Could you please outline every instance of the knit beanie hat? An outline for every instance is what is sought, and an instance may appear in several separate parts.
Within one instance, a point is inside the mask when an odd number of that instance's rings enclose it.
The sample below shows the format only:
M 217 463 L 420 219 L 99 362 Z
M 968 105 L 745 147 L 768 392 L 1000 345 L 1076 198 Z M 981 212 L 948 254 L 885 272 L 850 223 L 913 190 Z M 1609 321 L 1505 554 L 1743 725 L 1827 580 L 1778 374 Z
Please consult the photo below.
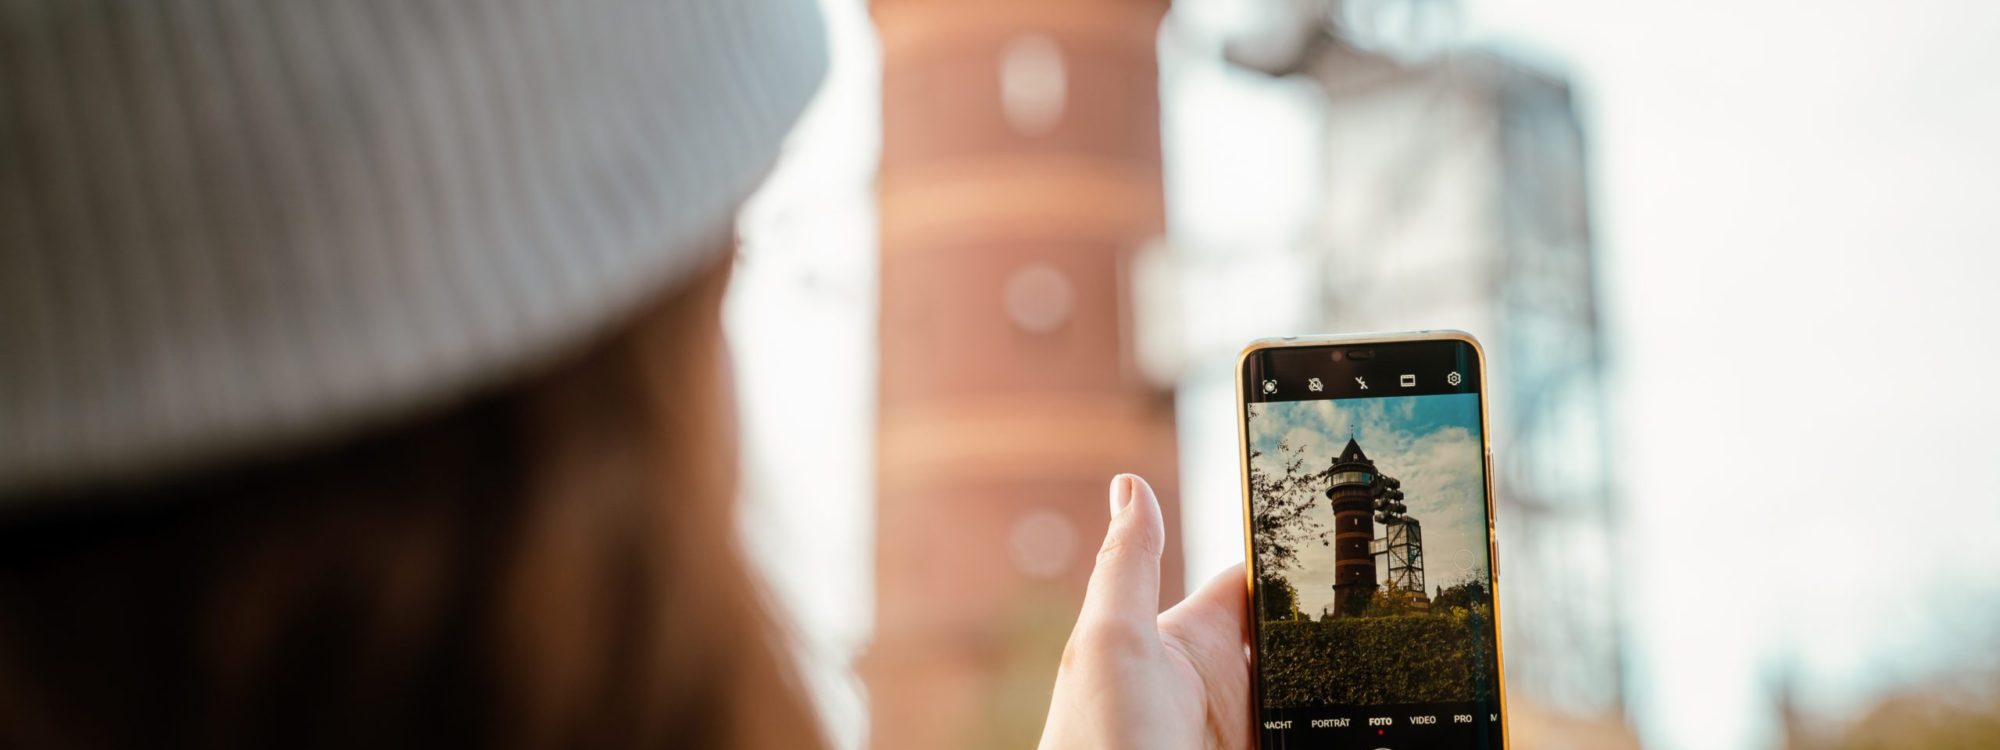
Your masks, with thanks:
M 20 0 L 0 4 L 0 501 L 83 483 L 141 479 L 230 460 L 271 446 L 306 445 L 440 405 L 516 376 L 627 316 L 714 260 L 740 203 L 766 172 L 825 70 L 825 42 L 812 0 L 341 0 L 334 2 L 251 0 Z

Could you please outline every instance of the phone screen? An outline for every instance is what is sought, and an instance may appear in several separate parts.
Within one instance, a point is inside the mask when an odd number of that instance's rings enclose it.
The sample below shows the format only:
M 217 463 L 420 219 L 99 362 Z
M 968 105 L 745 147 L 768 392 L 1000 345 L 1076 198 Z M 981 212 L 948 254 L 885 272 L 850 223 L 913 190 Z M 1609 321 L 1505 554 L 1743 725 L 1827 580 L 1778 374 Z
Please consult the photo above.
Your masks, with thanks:
M 1426 340 L 1264 348 L 1247 354 L 1242 375 L 1259 744 L 1266 750 L 1467 750 L 1505 747 L 1480 352 L 1468 340 Z

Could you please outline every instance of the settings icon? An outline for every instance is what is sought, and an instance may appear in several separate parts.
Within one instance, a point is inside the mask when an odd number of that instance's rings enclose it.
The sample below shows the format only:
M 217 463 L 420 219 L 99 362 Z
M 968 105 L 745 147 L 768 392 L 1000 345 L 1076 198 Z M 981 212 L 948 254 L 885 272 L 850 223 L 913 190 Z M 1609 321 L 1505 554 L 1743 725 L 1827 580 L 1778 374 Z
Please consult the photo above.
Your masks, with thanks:
M 1446 376 L 1446 380 L 1449 385 L 1456 386 L 1461 384 L 1462 380 L 1460 373 L 1453 371 Z

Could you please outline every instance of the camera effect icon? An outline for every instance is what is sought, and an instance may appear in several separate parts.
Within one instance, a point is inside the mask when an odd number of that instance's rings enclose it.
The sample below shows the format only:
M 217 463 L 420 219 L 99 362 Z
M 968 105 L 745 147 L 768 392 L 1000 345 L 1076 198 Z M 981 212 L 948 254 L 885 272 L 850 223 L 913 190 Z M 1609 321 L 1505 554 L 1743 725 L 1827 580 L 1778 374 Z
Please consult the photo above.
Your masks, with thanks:
M 1275 394 L 1278 389 L 1278 382 L 1275 380 L 1264 380 L 1262 385 L 1264 394 Z

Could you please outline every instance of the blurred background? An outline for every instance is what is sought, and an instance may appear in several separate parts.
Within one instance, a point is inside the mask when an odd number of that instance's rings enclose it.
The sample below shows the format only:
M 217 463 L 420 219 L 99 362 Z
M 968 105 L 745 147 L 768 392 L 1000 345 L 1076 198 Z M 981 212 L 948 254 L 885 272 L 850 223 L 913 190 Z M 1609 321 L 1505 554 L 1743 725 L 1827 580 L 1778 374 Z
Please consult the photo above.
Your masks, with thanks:
M 1242 560 L 1231 366 L 1237 349 L 1258 336 L 1449 327 L 1473 331 L 1488 347 L 1501 530 L 1501 585 L 1515 741 L 1524 748 L 1939 748 L 2000 746 L 2000 407 L 1992 394 L 2000 267 L 2000 4 L 1963 1 L 1645 3 L 1568 0 L 824 0 L 834 36 L 833 75 L 742 224 L 745 249 L 728 308 L 748 442 L 746 533 L 798 627 L 825 711 L 845 748 L 1031 747 L 1103 522 L 1103 484 L 1118 470 L 1146 473 L 1170 505 L 1170 596 Z

